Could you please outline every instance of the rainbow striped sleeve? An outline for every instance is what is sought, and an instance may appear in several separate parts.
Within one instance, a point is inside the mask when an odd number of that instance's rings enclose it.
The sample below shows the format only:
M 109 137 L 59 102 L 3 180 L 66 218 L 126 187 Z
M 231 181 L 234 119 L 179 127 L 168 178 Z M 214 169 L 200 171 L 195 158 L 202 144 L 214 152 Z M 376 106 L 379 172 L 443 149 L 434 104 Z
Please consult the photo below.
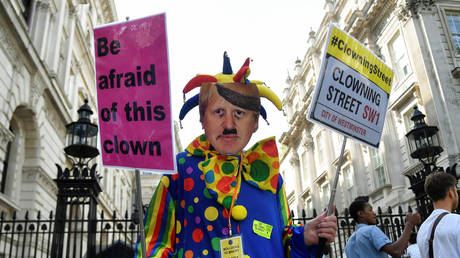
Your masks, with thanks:
M 289 207 L 285 191 L 284 183 L 280 175 L 279 179 L 278 184 L 279 189 L 277 195 L 278 193 L 278 197 L 280 204 L 281 213 L 283 221 L 284 226 L 283 239 L 283 245 L 285 248 L 285 257 L 290 257 L 290 248 L 289 243 L 293 233 L 292 226 L 292 219 L 290 214 Z
M 151 199 L 148 210 L 144 218 L 144 225 L 146 245 L 146 251 L 147 257 L 169 257 L 174 253 L 175 235 L 175 203 L 170 193 L 172 189 L 169 189 L 171 181 L 171 176 L 163 176 Z M 142 249 L 139 238 L 136 245 L 136 251 L 135 258 L 142 258 Z

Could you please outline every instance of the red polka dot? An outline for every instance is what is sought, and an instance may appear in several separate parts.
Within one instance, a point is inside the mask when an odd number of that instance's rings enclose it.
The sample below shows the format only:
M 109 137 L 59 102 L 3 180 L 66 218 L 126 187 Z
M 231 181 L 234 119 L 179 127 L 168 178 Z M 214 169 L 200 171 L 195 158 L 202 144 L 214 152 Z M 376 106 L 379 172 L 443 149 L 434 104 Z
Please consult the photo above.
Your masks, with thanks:
M 174 180 L 174 181 L 178 179 L 178 173 L 174 174 L 171 176 L 172 180 Z
M 280 165 L 279 161 L 275 161 L 272 163 L 272 167 L 275 169 L 279 169 Z
M 214 172 L 218 174 L 220 174 L 220 169 L 218 164 L 216 163 L 214 166 Z
M 262 147 L 262 150 L 270 156 L 273 157 L 278 157 L 278 151 L 276 147 L 276 143 L 275 140 L 270 140 L 266 142 L 265 142 Z
M 224 160 L 228 158 L 228 156 L 226 155 L 217 155 L 218 160 Z
M 200 228 L 196 228 L 193 232 L 192 234 L 192 238 L 194 242 L 199 243 L 203 239 L 203 235 L 204 235 L 201 229 Z
M 240 232 L 240 228 L 238 223 L 237 228 L 238 234 L 242 234 Z
M 247 156 L 248 163 L 251 164 L 253 161 L 258 159 L 260 155 L 260 154 L 256 152 L 252 152 L 251 154 Z
M 183 199 L 180 203 L 181 206 L 184 210 L 185 206 L 185 202 Z
M 194 140 L 192 144 L 195 148 L 196 148 L 200 146 L 199 142 L 196 140 Z
M 218 190 L 225 194 L 229 192 L 230 190 L 230 185 L 233 180 L 232 177 L 224 176 L 226 177 L 222 177 L 217 184 L 216 187 Z
M 184 225 L 185 228 L 187 225 L 187 220 L 185 218 L 183 223 Z
M 191 250 L 187 250 L 185 253 L 185 258 L 193 258 L 193 251 Z
M 229 213 L 227 209 L 223 209 L 222 214 L 224 218 L 228 219 L 229 215 Z
M 277 174 L 273 176 L 270 181 L 271 185 L 273 189 L 277 189 L 278 182 L 279 176 L 279 174 Z
M 184 181 L 184 190 L 187 191 L 191 191 L 194 187 L 194 182 L 193 178 L 186 178 Z

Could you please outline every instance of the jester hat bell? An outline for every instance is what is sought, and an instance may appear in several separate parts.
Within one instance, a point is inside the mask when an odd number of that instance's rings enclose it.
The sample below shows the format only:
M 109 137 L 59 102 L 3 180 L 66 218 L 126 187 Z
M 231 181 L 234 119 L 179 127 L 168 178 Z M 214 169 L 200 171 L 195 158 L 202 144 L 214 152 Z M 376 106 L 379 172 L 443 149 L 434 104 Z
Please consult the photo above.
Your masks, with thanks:
M 265 109 L 260 104 L 260 98 L 251 96 L 246 96 L 231 89 L 237 85 L 247 85 L 247 87 L 256 87 L 260 97 L 265 97 L 273 103 L 278 110 L 282 110 L 282 105 L 281 101 L 276 94 L 261 81 L 247 79 L 250 73 L 249 64 L 251 60 L 248 57 L 235 75 L 233 72 L 227 52 L 224 52 L 223 72 L 215 75 L 199 74 L 190 80 L 183 89 L 184 100 L 185 102 L 180 111 L 179 117 L 180 121 L 184 119 L 186 115 L 190 110 L 199 105 L 199 93 L 186 101 L 185 95 L 193 89 L 201 86 L 205 84 L 214 83 L 216 86 L 218 94 L 231 103 L 242 108 L 259 112 L 265 121 L 267 117 Z

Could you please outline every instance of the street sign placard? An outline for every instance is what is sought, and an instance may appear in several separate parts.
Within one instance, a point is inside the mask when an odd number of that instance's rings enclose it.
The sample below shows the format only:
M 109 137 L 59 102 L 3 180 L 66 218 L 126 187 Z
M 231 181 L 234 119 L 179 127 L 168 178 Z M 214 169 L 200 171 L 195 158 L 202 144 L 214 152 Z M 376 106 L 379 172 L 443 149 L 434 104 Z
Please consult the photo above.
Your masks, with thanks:
M 375 55 L 355 39 L 331 24 L 324 58 L 312 101 L 307 118 L 312 122 L 319 123 L 345 136 L 350 137 L 368 145 L 378 148 L 384 124 L 393 77 L 393 71 Z

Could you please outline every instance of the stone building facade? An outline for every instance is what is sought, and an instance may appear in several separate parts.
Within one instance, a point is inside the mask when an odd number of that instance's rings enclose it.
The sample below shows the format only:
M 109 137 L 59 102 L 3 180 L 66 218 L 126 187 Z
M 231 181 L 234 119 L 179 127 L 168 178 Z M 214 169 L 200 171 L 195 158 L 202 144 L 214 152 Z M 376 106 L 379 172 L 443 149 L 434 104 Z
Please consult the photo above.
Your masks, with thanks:
M 309 216 L 314 208 L 321 210 L 325 208 L 329 199 L 330 186 L 334 177 L 343 140 L 342 136 L 317 124 L 312 123 L 306 119 L 320 69 L 330 23 L 335 23 L 342 29 L 364 44 L 394 70 L 394 76 L 380 147 L 375 149 L 348 139 L 345 150 L 344 161 L 336 195 L 336 207 L 341 213 L 357 195 L 368 195 L 373 206 L 389 207 L 415 205 L 413 192 L 407 188 L 411 185 L 406 176 L 422 169 L 421 164 L 410 157 L 408 143 L 405 135 L 412 129 L 411 118 L 415 104 L 426 115 L 426 124 L 438 126 L 443 150 L 437 162 L 438 166 L 447 167 L 460 162 L 460 43 L 460 1 L 358 0 L 326 0 L 324 6 L 325 13 L 318 30 L 309 32 L 308 49 L 303 57 L 295 62 L 295 74 L 287 79 L 287 86 L 284 91 L 283 106 L 286 111 L 289 128 L 280 138 L 280 143 L 286 146 L 282 154 L 281 169 L 287 185 L 287 193 L 291 208 L 297 215 L 304 208 Z
M 87 98 L 92 109 L 96 112 L 96 95 L 92 29 L 96 26 L 116 21 L 117 17 L 114 1 L 110 0 L 9 0 L 0 2 L 0 178 L 0 210 L 10 214 L 15 211 L 40 211 L 45 215 L 56 208 L 57 188 L 54 180 L 57 174 L 56 164 L 65 167 L 70 167 L 70 162 L 64 153 L 66 129 L 65 125 L 78 119 L 77 111 Z M 120 213 L 132 210 L 133 199 L 134 173 L 120 170 L 103 168 L 99 157 L 96 161 L 99 165 L 97 171 L 102 177 L 101 184 L 103 191 L 99 198 L 99 209 L 110 215 L 115 210 Z M 93 123 L 97 124 L 97 112 L 91 117 Z

